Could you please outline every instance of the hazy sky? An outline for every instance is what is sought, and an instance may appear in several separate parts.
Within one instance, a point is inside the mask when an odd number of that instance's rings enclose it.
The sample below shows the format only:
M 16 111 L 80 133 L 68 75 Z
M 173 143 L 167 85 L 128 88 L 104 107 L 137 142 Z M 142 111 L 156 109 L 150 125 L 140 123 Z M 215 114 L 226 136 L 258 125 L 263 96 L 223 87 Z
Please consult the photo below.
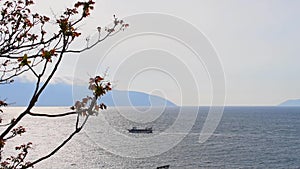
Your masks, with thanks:
M 119 17 L 123 18 L 131 15 L 151 12 L 167 14 L 180 18 L 193 25 L 207 37 L 216 50 L 223 67 L 226 80 L 226 105 L 275 105 L 287 99 L 296 98 L 300 98 L 300 59 L 299 55 L 300 33 L 300 1 L 294 0 L 283 0 L 279 1 L 275 0 L 226 0 L 220 1 L 208 0 L 204 1 L 194 0 L 185 1 L 181 0 L 150 0 L 130 0 L 126 1 L 108 0 L 97 0 L 96 7 L 91 16 L 80 28 L 85 36 L 94 34 L 97 26 L 106 25 L 112 21 L 112 15 L 115 14 Z M 154 77 L 153 81 L 151 81 L 151 72 L 143 71 L 146 73 L 135 77 L 140 80 L 132 81 L 128 88 L 131 90 L 137 90 L 164 96 L 178 104 L 181 96 L 172 77 L 177 76 L 169 76 L 166 72 Z M 205 74 L 204 66 L 199 66 L 200 71 L 194 74 L 201 96 L 199 104 L 204 105 L 210 104 L 212 91 L 210 91 L 209 75 Z M 63 8 L 71 5 L 75 1 L 66 1 L 52 0 L 50 5 L 40 0 L 35 6 L 45 14 L 51 14 L 51 12 L 58 14 Z M 73 74 L 77 56 L 73 56 L 65 59 L 57 75 L 58 79 L 67 82 Z M 105 63 L 109 64 L 111 73 L 118 72 L 113 64 L 121 65 L 119 60 L 113 60 Z M 150 55 L 146 52 L 139 52 L 131 55 L 136 58 L 140 54 L 144 56 Z M 193 105 L 198 103 L 189 100 L 181 102 L 185 105 Z M 181 93 L 193 93 L 193 87 L 190 91 L 186 86 L 182 87 L 185 90 Z M 143 60 L 131 62 L 134 65 L 142 64 Z M 178 58 L 185 62 L 185 57 L 181 55 L 176 57 Z M 159 77 L 163 85 L 152 85 L 159 81 Z M 167 57 L 168 49 L 165 54 L 161 49 L 159 52 Z M 122 85 L 117 84 L 116 88 L 123 89 Z M 135 25 L 129 23 L 132 29 Z M 146 83 L 145 77 L 150 77 Z M 123 59 L 119 52 L 119 59 Z M 181 83 L 182 79 L 177 80 Z

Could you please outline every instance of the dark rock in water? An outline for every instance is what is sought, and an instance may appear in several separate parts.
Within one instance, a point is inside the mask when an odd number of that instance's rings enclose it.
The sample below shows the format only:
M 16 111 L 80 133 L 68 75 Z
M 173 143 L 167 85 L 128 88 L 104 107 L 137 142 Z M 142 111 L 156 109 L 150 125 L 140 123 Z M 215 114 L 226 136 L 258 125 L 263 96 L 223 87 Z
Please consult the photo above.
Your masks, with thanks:
M 134 127 L 132 129 L 128 129 L 129 132 L 132 133 L 152 133 L 153 131 L 152 132 L 152 127 L 146 128 L 139 128 L 141 129 Z
M 160 166 L 156 168 L 158 169 L 168 169 L 170 165 L 163 165 L 165 166 Z

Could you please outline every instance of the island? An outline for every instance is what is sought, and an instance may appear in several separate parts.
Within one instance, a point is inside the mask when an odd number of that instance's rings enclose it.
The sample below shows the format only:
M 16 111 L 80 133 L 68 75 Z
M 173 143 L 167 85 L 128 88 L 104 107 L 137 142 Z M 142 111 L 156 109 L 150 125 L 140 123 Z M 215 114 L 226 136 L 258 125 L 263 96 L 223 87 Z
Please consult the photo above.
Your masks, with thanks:
M 291 106 L 295 107 L 300 106 L 300 99 L 291 99 L 287 100 L 278 105 L 279 106 Z

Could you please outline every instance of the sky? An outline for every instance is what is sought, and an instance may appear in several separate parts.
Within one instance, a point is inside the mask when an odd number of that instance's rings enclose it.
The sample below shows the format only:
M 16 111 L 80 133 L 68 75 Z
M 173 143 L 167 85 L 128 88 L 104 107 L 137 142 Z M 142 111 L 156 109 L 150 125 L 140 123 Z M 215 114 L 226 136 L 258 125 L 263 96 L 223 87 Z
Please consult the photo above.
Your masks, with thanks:
M 115 89 L 140 91 L 164 97 L 179 105 L 211 105 L 217 97 L 222 100 L 218 104 L 224 102 L 225 105 L 276 105 L 288 99 L 300 98 L 300 59 L 299 55 L 300 29 L 300 1 L 292 0 L 206 0 L 190 0 L 186 1 L 174 0 L 166 0 L 162 1 L 156 0 L 131 0 L 127 1 L 115 0 L 97 0 L 95 8 L 90 17 L 79 28 L 83 34 L 81 41 L 73 46 L 80 47 L 84 44 L 85 37 L 89 36 L 93 39 L 97 26 L 105 26 L 112 22 L 112 15 L 131 21 L 128 32 L 119 32 L 120 36 L 124 36 L 138 28 L 142 28 L 142 22 L 151 26 L 143 29 L 150 31 L 160 26 L 163 30 L 168 27 L 170 19 L 158 25 L 151 25 L 151 20 L 138 22 L 133 16 L 141 16 L 146 13 L 152 13 L 170 16 L 185 24 L 179 26 L 178 30 L 186 25 L 195 28 L 206 38 L 204 44 L 209 43 L 216 53 L 220 65 L 216 62 L 215 68 L 222 68 L 223 74 L 216 75 L 212 71 L 214 67 L 206 63 L 204 56 L 200 56 L 201 61 L 191 60 L 193 54 L 186 50 L 185 46 L 179 44 L 180 40 L 167 38 L 163 36 L 147 35 L 127 39 L 108 52 L 111 47 L 110 41 L 84 54 L 66 57 L 63 62 L 53 82 L 73 84 L 74 74 L 81 77 L 104 71 L 109 67 L 110 77 L 115 85 Z M 52 0 L 50 4 L 41 0 L 36 3 L 35 8 L 47 15 L 59 14 L 61 10 L 72 5 L 75 1 L 67 1 Z M 188 45 L 193 46 L 192 42 L 197 42 L 197 36 L 184 31 L 176 32 L 177 26 L 169 29 L 171 33 L 177 34 L 189 40 Z M 222 83 L 222 76 L 224 76 L 224 89 L 214 88 Z M 91 55 L 86 64 L 81 62 L 86 55 Z M 95 64 L 92 70 L 90 66 L 83 66 L 87 64 Z M 95 56 L 103 51 L 103 56 Z M 113 37 L 115 42 L 120 39 Z M 199 43 L 199 49 L 204 49 Z M 226 94 L 222 102 L 223 94 Z

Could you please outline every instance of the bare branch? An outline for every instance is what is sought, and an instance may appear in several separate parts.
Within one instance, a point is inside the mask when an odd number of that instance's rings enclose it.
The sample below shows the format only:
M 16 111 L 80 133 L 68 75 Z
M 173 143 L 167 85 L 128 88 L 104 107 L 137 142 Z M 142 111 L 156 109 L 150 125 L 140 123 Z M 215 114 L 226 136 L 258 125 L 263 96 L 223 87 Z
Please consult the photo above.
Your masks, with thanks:
M 39 117 L 62 117 L 70 115 L 79 114 L 76 112 L 71 112 L 56 114 L 47 114 L 35 113 L 31 112 L 27 114 L 29 115 Z
M 0 124 L 0 127 L 4 127 L 10 125 L 12 123 L 10 122 L 6 124 Z
M 88 111 L 88 109 L 83 109 L 81 110 L 68 112 L 57 114 L 53 114 L 39 113 L 29 112 L 28 115 L 39 117 L 62 117 L 70 115 L 79 114 L 83 112 Z
M 25 167 L 23 168 L 27 168 L 31 167 L 36 164 L 42 161 L 47 159 L 56 153 L 66 144 L 78 133 L 79 133 L 86 123 L 89 117 L 88 115 L 87 115 L 84 121 L 81 126 L 77 128 L 70 134 L 68 138 L 63 141 L 60 145 L 51 152 L 48 154 L 42 157 L 31 163 Z

